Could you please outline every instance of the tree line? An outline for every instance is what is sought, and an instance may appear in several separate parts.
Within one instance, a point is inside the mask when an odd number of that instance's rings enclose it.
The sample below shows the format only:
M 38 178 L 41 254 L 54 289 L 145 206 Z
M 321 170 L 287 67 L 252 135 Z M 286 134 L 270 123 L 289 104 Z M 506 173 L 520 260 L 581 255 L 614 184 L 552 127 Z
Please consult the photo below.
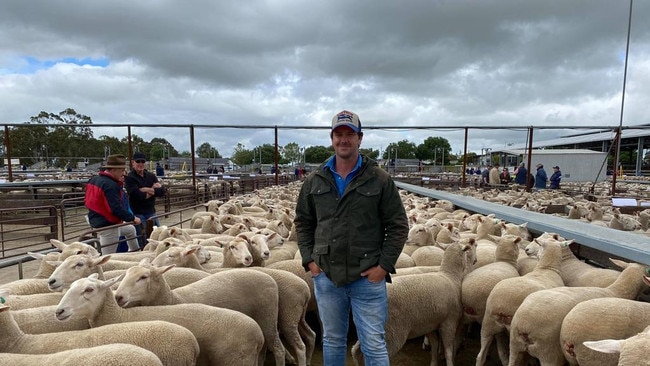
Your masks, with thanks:
M 41 112 L 22 125 L 9 127 L 9 138 L 12 158 L 20 158 L 21 163 L 29 166 L 41 162 L 47 167 L 63 168 L 69 166 L 76 166 L 76 162 L 85 161 L 91 163 L 98 161 L 88 161 L 89 158 L 101 160 L 111 153 L 128 151 L 129 142 L 128 137 L 118 138 L 106 135 L 94 137 L 91 117 L 78 113 L 72 107 L 57 113 Z M 404 140 L 390 143 L 381 155 L 382 159 L 396 160 L 405 159 L 417 159 L 427 163 L 445 165 L 460 158 L 452 154 L 450 144 L 445 138 L 430 136 L 420 145 Z M 279 164 L 321 163 L 334 153 L 332 146 L 319 146 L 301 147 L 294 141 L 278 148 Z M 132 133 L 130 142 L 134 150 L 142 152 L 149 160 L 158 161 L 172 157 L 192 157 L 189 151 L 178 151 L 169 140 L 157 137 L 147 141 Z M 275 146 L 271 144 L 263 144 L 251 148 L 239 143 L 233 149 L 233 153 L 228 157 L 233 163 L 241 166 L 259 163 L 266 164 L 275 164 Z M 224 158 L 220 152 L 208 142 L 203 142 L 196 148 L 195 156 L 201 158 Z M 380 156 L 380 150 L 361 148 L 361 152 L 377 160 Z M 7 157 L 7 142 L 3 139 L 0 143 L 0 156 Z M 475 158 L 475 153 L 470 153 L 469 159 Z

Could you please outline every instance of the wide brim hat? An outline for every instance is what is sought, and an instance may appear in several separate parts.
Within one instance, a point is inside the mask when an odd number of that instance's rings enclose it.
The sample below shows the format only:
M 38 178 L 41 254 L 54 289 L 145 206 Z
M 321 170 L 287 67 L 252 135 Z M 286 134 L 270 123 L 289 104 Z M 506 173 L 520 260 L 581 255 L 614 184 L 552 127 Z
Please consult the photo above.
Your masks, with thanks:
M 127 166 L 127 160 L 125 156 L 120 154 L 115 154 L 117 155 L 109 155 L 104 165 L 101 166 L 101 168 L 108 169 L 125 168 L 126 170 Z

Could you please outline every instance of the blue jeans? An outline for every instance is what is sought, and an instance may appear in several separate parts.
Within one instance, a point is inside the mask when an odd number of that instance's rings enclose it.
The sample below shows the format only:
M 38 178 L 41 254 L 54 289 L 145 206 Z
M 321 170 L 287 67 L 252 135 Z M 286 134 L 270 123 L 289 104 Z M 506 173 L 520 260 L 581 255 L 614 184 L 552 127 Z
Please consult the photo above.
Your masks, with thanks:
M 146 221 L 150 218 L 157 215 L 156 213 L 151 213 L 149 214 L 135 214 L 135 216 L 139 217 L 141 221 L 141 225 L 136 225 L 136 229 L 138 240 L 140 247 L 140 248 L 144 248 L 146 246 L 147 242 L 146 238 L 143 237 L 142 233 L 144 228 L 146 228 Z M 157 218 L 153 220 L 155 226 L 160 226 L 160 224 L 158 218 Z
M 325 366 L 346 366 L 348 322 L 351 309 L 366 366 L 389 365 L 389 359 L 386 347 L 384 327 L 387 319 L 387 293 L 385 279 L 377 283 L 370 282 L 365 277 L 341 287 L 336 287 L 323 272 L 313 278 L 315 295 L 323 330 L 323 358 Z

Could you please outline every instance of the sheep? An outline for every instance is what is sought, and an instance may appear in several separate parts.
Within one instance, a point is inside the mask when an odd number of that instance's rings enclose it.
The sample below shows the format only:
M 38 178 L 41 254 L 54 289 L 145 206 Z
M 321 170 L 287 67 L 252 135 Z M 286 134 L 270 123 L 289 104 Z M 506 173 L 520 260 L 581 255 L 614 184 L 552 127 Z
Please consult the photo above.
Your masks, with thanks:
M 109 324 L 151 320 L 164 320 L 183 326 L 192 332 L 198 342 L 200 350 L 197 365 L 256 365 L 265 341 L 261 329 L 253 319 L 237 311 L 200 304 L 185 304 L 129 308 L 124 310 L 118 305 L 110 288 L 120 277 L 104 281 L 98 279 L 97 273 L 73 282 L 57 307 L 55 314 L 58 319 L 63 321 L 76 313 L 86 317 L 93 328 Z M 164 345 L 170 344 L 165 340 Z
M 301 366 L 309 364 L 315 347 L 316 335 L 307 322 L 305 316 L 308 309 L 311 298 L 309 286 L 299 277 L 293 274 L 283 270 L 264 267 L 251 267 L 252 270 L 260 271 L 269 275 L 275 280 L 278 286 L 279 296 L 279 302 L 278 325 L 280 332 L 297 360 L 297 364 Z
M 496 337 L 499 356 L 503 365 L 508 364 L 508 354 L 506 350 L 508 342 L 504 330 L 509 330 L 512 317 L 520 305 L 528 295 L 537 291 L 549 288 L 563 286 L 564 284 L 560 275 L 561 245 L 569 245 L 568 242 L 561 242 L 551 239 L 539 242 L 541 249 L 539 255 L 540 259 L 536 268 L 531 272 L 523 276 L 504 279 L 495 285 L 487 298 L 485 312 L 481 325 L 481 347 L 477 359 L 476 365 L 481 366 L 485 364 L 487 353 L 494 338 Z
M 444 348 L 447 365 L 452 366 L 455 354 L 454 349 L 454 339 L 462 314 L 460 299 L 461 282 L 466 268 L 470 263 L 468 258 L 472 249 L 470 245 L 460 244 L 452 244 L 446 251 L 440 271 L 426 274 L 396 277 L 391 284 L 387 284 L 388 306 L 388 316 L 385 328 L 385 337 L 388 354 L 392 357 L 403 347 L 407 339 L 425 335 L 431 338 L 432 332 L 439 330 Z M 362 356 L 358 340 L 352 348 L 352 355 L 356 365 L 360 364 Z M 437 364 L 437 350 L 432 349 L 432 365 Z
M 542 365 L 554 365 L 563 364 L 565 360 L 560 343 L 560 332 L 562 321 L 568 312 L 579 302 L 600 297 L 617 297 L 631 299 L 635 298 L 644 289 L 643 275 L 646 269 L 644 265 L 634 263 L 630 264 L 616 259 L 609 259 L 614 263 L 624 269 L 616 281 L 606 288 L 596 287 L 559 287 L 539 291 L 529 295 L 522 303 L 515 313 L 512 319 L 510 333 L 510 349 L 509 366 L 520 365 L 523 357 L 526 352 L 530 355 L 539 359 Z
M 164 279 L 163 274 L 174 267 L 174 265 L 159 267 L 148 264 L 145 259 L 140 264 L 129 269 L 115 292 L 115 300 L 119 306 L 124 307 L 134 304 L 149 306 L 194 303 L 199 303 L 238 311 L 249 316 L 258 323 L 264 335 L 266 346 L 273 352 L 277 364 L 280 357 L 284 360 L 284 352 L 278 331 L 279 292 L 276 282 L 268 275 L 247 269 L 241 268 L 231 271 L 215 273 L 194 283 L 171 290 Z M 254 291 L 246 291 L 252 286 L 256 287 Z
M 131 344 L 119 343 L 104 345 L 86 348 L 82 348 L 39 355 L 33 354 L 0 353 L 0 359 L 6 364 L 14 366 L 31 366 L 41 364 L 46 365 L 69 366 L 76 366 L 82 364 L 86 366 L 129 366 L 133 365 L 152 366 L 163 366 L 161 360 L 152 352 L 143 348 Z
M 186 267 L 203 270 L 207 270 L 200 263 L 198 258 L 195 254 L 199 248 L 184 248 L 172 247 L 160 254 L 151 263 L 158 266 L 174 264 L 180 267 Z M 224 249 L 224 259 L 220 267 L 236 268 L 234 267 L 245 267 L 251 265 L 253 260 L 248 247 L 248 241 L 244 238 L 237 237 L 228 243 Z
M 65 288 L 69 287 L 71 283 L 80 278 L 85 277 L 93 273 L 97 273 L 102 280 L 104 278 L 103 273 L 102 264 L 105 264 L 112 257 L 109 255 L 97 257 L 92 257 L 82 254 L 77 254 L 67 258 L 62 262 L 60 261 L 52 263 L 58 266 L 57 267 L 48 280 L 48 284 L 50 291 L 59 292 Z
M 24 295 L 20 295 L 6 294 L 4 297 L 5 303 L 13 309 L 17 310 L 37 307 L 51 305 L 56 305 L 60 300 L 63 293 L 57 292 L 55 293 L 41 293 Z
M 439 247 L 435 246 L 423 246 L 414 251 L 411 255 L 412 260 L 415 266 L 438 266 L 441 264 L 443 256 L 445 251 Z M 398 268 L 411 267 L 409 266 L 402 266 Z
M 564 284 L 570 287 L 606 287 L 612 284 L 618 278 L 620 271 L 609 269 L 595 267 L 578 259 L 573 253 L 570 246 L 564 246 L 562 250 L 562 259 L 560 271 Z M 526 248 L 527 255 L 534 255 L 539 247 L 537 242 L 533 240 Z M 551 236 L 559 240 L 558 236 Z
M 23 332 L 13 318 L 8 306 L 0 305 L 0 352 L 8 352 L 26 354 L 42 354 L 78 348 L 83 348 L 114 343 L 129 343 L 149 350 L 156 354 L 165 365 L 194 365 L 199 354 L 199 347 L 196 339 L 191 332 L 181 326 L 160 321 L 154 322 L 139 322 L 132 324 L 113 324 L 92 329 L 31 335 Z M 169 348 L 169 344 L 174 344 L 173 348 Z
M 585 347 L 584 342 L 605 339 L 623 339 L 634 335 L 650 325 L 650 304 L 646 302 L 617 298 L 597 298 L 579 303 L 566 315 L 562 323 L 560 334 L 560 342 L 564 356 L 571 365 L 596 366 L 616 366 L 619 358 L 617 354 L 604 354 L 596 352 L 589 348 Z
M 484 316 L 487 299 L 491 291 L 497 283 L 506 278 L 518 277 L 517 260 L 519 249 L 518 244 L 522 241 L 521 237 L 513 235 L 505 235 L 498 240 L 495 256 L 495 262 L 487 264 L 468 273 L 464 278 L 462 284 L 462 302 L 465 318 L 471 322 L 476 322 L 481 323 Z
M 306 322 L 305 317 L 309 304 L 311 295 L 309 286 L 298 276 L 292 273 L 278 269 L 255 266 L 250 268 L 260 271 L 269 275 L 275 280 L 278 287 L 279 295 L 279 305 L 278 324 L 280 332 L 293 350 L 299 365 L 304 365 L 308 364 L 313 352 L 315 343 L 315 334 Z M 257 245 L 252 239 L 249 243 L 249 249 L 253 258 L 253 264 L 263 261 L 265 254 L 265 245 Z M 253 239 L 259 235 L 264 236 L 260 234 L 255 234 Z M 263 241 L 267 240 L 265 236 Z
M 48 280 L 45 278 L 26 278 L 17 280 L 4 284 L 0 285 L 0 289 L 6 290 L 7 294 L 22 295 L 36 294 L 43 293 L 49 293 Z M 55 258 L 57 254 L 51 253 L 55 255 Z
M 305 270 L 300 259 L 291 259 L 277 262 L 267 265 L 266 268 L 278 269 L 286 271 L 292 273 L 303 280 L 308 286 L 310 291 L 310 299 L 309 304 L 307 308 L 307 312 L 317 312 L 317 305 L 315 296 L 314 291 L 314 284 L 310 272 Z
M 265 261 L 265 265 L 268 266 L 274 263 L 286 260 L 290 260 L 294 259 L 299 252 L 298 245 L 296 241 L 290 240 L 285 240 L 285 242 L 280 246 L 271 249 L 269 259 Z
M 590 341 L 584 342 L 584 346 L 597 351 L 607 353 L 620 353 L 618 364 L 620 366 L 646 366 L 650 365 L 648 358 L 650 351 L 650 327 L 648 327 L 641 332 L 626 339 L 615 340 L 609 339 L 598 341 Z

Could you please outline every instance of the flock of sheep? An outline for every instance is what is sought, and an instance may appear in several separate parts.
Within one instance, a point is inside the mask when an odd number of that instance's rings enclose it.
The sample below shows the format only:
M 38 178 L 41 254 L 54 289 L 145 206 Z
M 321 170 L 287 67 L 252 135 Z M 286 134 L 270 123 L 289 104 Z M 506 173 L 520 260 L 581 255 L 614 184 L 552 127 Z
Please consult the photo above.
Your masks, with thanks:
M 143 252 L 102 255 L 93 247 L 80 242 L 51 241 L 60 251 L 45 255 L 31 254 L 42 260 L 37 276 L 0 285 L 0 357 L 14 365 L 32 365 L 39 362 L 56 365 L 225 365 L 263 365 L 268 353 L 276 365 L 309 365 L 316 345 L 316 333 L 306 321 L 306 313 L 317 312 L 311 278 L 302 266 L 293 225 L 295 201 L 300 181 L 284 186 L 274 186 L 225 201 L 208 201 L 207 211 L 194 214 L 189 228 L 157 226 Z M 647 352 L 650 346 L 650 304 L 636 299 L 650 284 L 646 265 L 611 260 L 621 271 L 594 267 L 578 259 L 570 249 L 571 239 L 545 232 L 534 238 L 525 226 L 506 223 L 491 215 L 472 214 L 444 200 L 436 201 L 401 191 L 402 199 L 412 227 L 388 289 L 389 316 L 385 329 L 389 355 L 395 356 L 409 339 L 422 337 L 431 351 L 431 365 L 453 365 L 469 329 L 480 325 L 481 349 L 476 356 L 476 365 L 484 365 L 489 356 L 505 365 L 525 365 L 533 357 L 542 365 L 648 365 Z M 553 191 L 534 193 L 494 191 L 477 198 L 508 204 L 524 201 L 532 207 L 564 202 L 575 212 L 566 217 L 610 225 L 624 216 L 604 203 L 564 197 Z M 650 214 L 625 218 L 636 221 L 631 230 L 646 234 Z M 352 358 L 358 365 L 364 362 L 357 342 L 352 348 Z M 498 354 L 488 355 L 494 340 Z M 459 191 L 462 195 L 480 195 L 476 192 Z

